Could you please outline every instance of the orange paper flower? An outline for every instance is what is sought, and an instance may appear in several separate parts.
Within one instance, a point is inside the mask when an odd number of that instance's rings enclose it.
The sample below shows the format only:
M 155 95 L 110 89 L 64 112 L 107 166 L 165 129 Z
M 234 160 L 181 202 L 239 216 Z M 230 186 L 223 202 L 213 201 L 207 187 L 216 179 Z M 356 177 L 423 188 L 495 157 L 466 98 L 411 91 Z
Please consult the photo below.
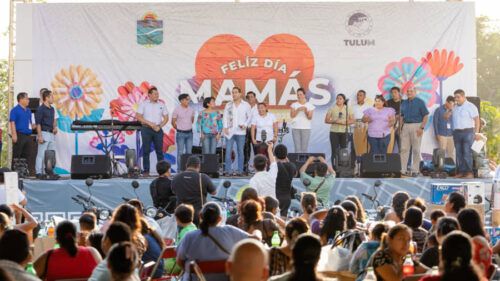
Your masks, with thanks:
M 427 63 L 430 67 L 433 75 L 440 80 L 444 80 L 460 71 L 463 67 L 463 65 L 460 61 L 460 57 L 455 55 L 454 51 L 448 52 L 445 48 L 440 51 L 436 49 L 432 52 L 428 52 L 424 58 L 422 58 L 422 63 Z

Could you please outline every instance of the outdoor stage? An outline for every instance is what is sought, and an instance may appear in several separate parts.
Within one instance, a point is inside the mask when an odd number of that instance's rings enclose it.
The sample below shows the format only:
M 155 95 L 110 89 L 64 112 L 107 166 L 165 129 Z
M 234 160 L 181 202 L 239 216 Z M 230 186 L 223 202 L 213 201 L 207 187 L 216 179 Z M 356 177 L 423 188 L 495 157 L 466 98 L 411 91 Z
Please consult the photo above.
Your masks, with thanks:
M 74 202 L 71 198 L 77 195 L 88 197 L 89 193 L 84 180 L 61 179 L 57 181 L 24 180 L 24 186 L 28 200 L 28 208 L 38 219 L 45 220 L 54 215 L 69 218 L 79 217 L 82 210 L 81 206 Z M 429 202 L 430 196 L 430 188 L 432 183 L 457 183 L 465 181 L 458 179 L 434 179 L 426 177 L 418 178 L 393 178 L 381 179 L 382 185 L 377 188 L 378 199 L 382 205 L 390 205 L 391 195 L 398 191 L 406 191 L 413 197 L 418 196 Z M 105 180 L 94 180 L 94 184 L 90 189 L 93 200 L 98 206 L 112 209 L 123 202 L 122 197 L 135 198 L 134 190 L 131 185 L 132 179 L 113 178 Z M 330 194 L 330 203 L 349 195 L 356 195 L 360 198 L 367 209 L 373 208 L 372 203 L 360 195 L 364 193 L 374 195 L 373 185 L 376 179 L 358 178 L 338 178 L 335 182 Z M 218 189 L 218 196 L 223 196 L 224 192 L 222 184 L 226 179 L 232 183 L 227 196 L 234 197 L 240 188 L 249 184 L 249 178 L 220 178 L 213 180 Z M 152 201 L 149 191 L 149 185 L 154 178 L 137 179 L 140 185 L 136 191 L 139 198 L 143 201 L 145 206 L 152 206 Z M 485 194 L 489 198 L 491 194 L 492 180 L 474 179 L 466 181 L 485 182 L 486 187 Z M 299 179 L 294 179 L 293 185 L 300 191 L 304 188 Z

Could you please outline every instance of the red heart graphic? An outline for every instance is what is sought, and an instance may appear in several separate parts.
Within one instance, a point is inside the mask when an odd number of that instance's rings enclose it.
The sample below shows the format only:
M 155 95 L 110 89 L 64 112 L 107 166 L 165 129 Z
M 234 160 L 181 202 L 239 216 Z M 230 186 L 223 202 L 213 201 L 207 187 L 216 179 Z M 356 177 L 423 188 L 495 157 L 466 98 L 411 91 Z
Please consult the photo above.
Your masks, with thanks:
M 307 90 L 308 85 L 313 77 L 314 67 L 314 58 L 311 50 L 307 44 L 297 36 L 289 34 L 276 34 L 266 38 L 254 52 L 249 44 L 241 37 L 229 34 L 221 34 L 213 37 L 206 41 L 199 50 L 197 55 L 195 64 L 196 74 L 195 80 L 199 84 L 208 79 L 212 81 L 212 91 L 217 93 L 224 79 L 232 79 L 235 85 L 241 87 L 244 92 L 245 79 L 252 79 L 259 90 L 263 89 L 269 79 L 276 79 L 276 104 L 280 101 L 281 96 L 288 80 L 291 74 L 295 71 L 301 71 L 295 78 L 299 81 L 300 86 Z M 233 70 L 228 69 L 227 64 L 234 61 L 240 60 L 242 65 L 247 65 L 246 56 L 253 58 L 257 58 L 257 63 L 258 67 L 250 67 L 240 68 Z M 273 68 L 264 67 L 264 59 L 269 59 L 275 62 L 279 62 L 278 69 L 282 64 L 286 64 L 286 74 Z M 222 65 L 227 65 L 225 74 L 221 69 Z

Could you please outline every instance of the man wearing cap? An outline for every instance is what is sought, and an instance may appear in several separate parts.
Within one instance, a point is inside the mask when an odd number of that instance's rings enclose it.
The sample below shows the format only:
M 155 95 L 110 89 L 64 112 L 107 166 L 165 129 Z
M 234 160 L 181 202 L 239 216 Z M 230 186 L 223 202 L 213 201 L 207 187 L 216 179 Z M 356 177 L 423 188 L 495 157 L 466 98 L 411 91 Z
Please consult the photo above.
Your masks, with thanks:
M 206 174 L 200 173 L 201 162 L 199 156 L 190 156 L 187 161 L 186 170 L 183 172 L 177 174 L 172 181 L 172 191 L 177 197 L 177 206 L 183 203 L 192 205 L 195 211 L 194 222 L 197 226 L 199 222 L 199 218 L 198 214 L 202 207 L 207 201 L 207 193 L 215 195 L 217 190 L 210 178 Z

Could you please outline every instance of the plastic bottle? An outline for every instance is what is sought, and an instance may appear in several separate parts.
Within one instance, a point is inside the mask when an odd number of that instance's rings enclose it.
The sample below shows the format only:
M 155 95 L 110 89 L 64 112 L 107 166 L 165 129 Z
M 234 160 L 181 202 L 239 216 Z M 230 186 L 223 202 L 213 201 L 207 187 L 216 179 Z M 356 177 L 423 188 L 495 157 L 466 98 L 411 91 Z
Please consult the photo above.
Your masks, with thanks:
M 36 272 L 33 266 L 33 263 L 28 263 L 26 267 L 26 272 L 34 276 L 37 276 Z
M 47 237 L 49 237 L 54 238 L 54 234 L 55 230 L 53 226 L 51 224 L 47 229 Z
M 414 264 L 412 260 L 411 255 L 407 255 L 403 264 L 403 276 L 405 277 L 412 276 L 414 273 Z
M 367 269 L 367 273 L 364 279 L 362 280 L 365 281 L 377 281 L 376 276 L 372 267 L 368 267 Z
M 274 231 L 271 241 L 271 245 L 274 247 L 279 247 L 281 244 L 281 239 L 279 235 L 279 232 L 278 231 Z

